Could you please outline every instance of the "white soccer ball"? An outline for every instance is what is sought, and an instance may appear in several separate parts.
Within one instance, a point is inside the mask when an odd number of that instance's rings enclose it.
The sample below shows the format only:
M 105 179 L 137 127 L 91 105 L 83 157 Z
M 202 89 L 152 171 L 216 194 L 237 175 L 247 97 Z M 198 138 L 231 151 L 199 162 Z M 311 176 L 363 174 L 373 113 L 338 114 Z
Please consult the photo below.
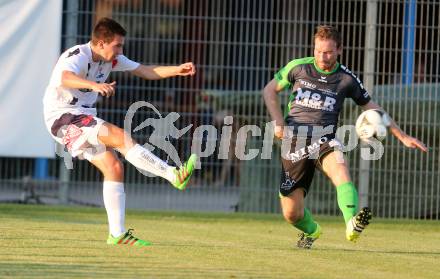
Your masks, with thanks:
M 361 140 L 367 142 L 373 138 L 375 138 L 380 141 L 382 141 L 386 138 L 387 134 L 387 129 L 390 124 L 390 119 L 388 115 L 382 111 L 374 109 L 370 109 L 363 112 L 358 117 L 355 125 L 357 134 Z

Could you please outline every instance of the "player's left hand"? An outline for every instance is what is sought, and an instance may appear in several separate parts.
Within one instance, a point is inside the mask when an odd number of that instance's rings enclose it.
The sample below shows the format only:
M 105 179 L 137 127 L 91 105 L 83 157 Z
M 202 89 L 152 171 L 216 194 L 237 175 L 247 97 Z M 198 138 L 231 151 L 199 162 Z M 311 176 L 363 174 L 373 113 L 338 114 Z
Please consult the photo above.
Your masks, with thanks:
M 400 140 L 406 147 L 413 148 L 417 148 L 423 151 L 423 152 L 427 152 L 428 150 L 425 144 L 417 139 L 408 135 L 404 135 Z
M 196 70 L 194 64 L 191 62 L 187 62 L 189 63 L 185 63 L 178 66 L 178 70 L 177 75 L 180 76 L 186 76 L 190 75 L 193 76 L 196 72 Z

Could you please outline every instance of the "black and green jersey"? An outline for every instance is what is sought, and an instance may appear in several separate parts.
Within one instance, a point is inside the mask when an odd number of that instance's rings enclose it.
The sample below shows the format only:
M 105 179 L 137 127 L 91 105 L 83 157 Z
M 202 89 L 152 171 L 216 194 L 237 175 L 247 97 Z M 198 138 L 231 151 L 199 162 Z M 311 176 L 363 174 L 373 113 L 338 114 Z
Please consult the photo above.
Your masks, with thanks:
M 295 127 L 302 126 L 327 126 L 332 125 L 336 131 L 339 115 L 345 98 L 351 98 L 359 105 L 365 105 L 371 100 L 361 81 L 346 67 L 340 64 L 331 72 L 325 72 L 321 70 L 316 66 L 314 57 L 307 57 L 293 60 L 275 74 L 275 78 L 280 86 L 283 88 L 289 87 L 292 91 L 285 113 L 285 120 L 287 125 Z

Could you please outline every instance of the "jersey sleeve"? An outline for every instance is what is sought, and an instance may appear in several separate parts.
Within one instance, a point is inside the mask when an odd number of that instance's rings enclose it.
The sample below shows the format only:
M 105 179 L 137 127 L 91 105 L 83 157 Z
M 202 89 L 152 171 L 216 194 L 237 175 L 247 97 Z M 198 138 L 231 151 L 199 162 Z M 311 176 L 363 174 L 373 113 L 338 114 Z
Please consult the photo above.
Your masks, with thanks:
M 274 78 L 277 82 L 279 86 L 283 89 L 291 86 L 291 82 L 289 80 L 289 72 L 298 64 L 294 62 L 296 61 L 294 60 L 290 62 L 285 66 L 278 71 L 274 76 Z
M 350 91 L 350 97 L 354 100 L 356 104 L 361 106 L 367 104 L 371 99 L 370 95 L 369 94 L 364 87 L 361 81 L 356 76 L 352 76 L 352 79 Z
M 129 59 L 126 56 L 122 55 L 118 55 L 112 62 L 112 71 L 130 71 L 135 70 L 138 66 L 139 68 L 140 63 L 133 61 Z
M 88 63 L 88 59 L 86 55 L 82 53 L 81 53 L 79 48 L 77 48 L 72 51 L 68 51 L 61 56 L 60 61 L 61 71 L 69 71 L 79 75 L 83 72 L 87 71 Z
M 301 66 L 303 64 L 308 64 L 313 63 L 314 59 L 313 57 L 303 57 L 305 58 L 295 59 L 289 62 L 286 66 L 281 69 L 275 74 L 274 78 L 277 82 L 279 86 L 283 89 L 287 87 L 291 87 L 296 75 L 301 71 L 301 67 L 297 67 L 297 66 Z

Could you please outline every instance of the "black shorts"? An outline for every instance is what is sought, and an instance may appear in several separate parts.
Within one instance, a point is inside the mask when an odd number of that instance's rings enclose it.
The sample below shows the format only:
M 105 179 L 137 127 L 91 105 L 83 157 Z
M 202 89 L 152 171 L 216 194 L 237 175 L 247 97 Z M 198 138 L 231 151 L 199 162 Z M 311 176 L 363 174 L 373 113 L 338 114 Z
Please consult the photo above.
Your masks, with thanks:
M 312 138 L 302 139 L 293 138 L 289 154 L 282 155 L 282 170 L 279 191 L 281 196 L 289 196 L 296 188 L 303 188 L 306 195 L 309 190 L 315 172 L 315 168 L 321 169 L 321 161 L 328 153 L 338 149 L 342 144 L 335 138 L 334 134 L 324 136 L 312 142 Z

